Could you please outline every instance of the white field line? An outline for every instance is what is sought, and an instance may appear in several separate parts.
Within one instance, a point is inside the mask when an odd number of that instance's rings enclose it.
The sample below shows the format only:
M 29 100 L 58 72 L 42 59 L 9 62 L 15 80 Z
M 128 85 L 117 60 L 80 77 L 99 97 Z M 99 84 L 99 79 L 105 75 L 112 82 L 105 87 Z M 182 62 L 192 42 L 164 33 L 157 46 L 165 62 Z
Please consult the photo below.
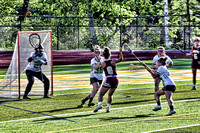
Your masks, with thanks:
M 169 128 L 157 130 L 150 131 L 144 132 L 142 133 L 150 133 L 155 132 L 164 131 L 176 129 L 184 128 L 196 126 L 200 126 L 200 124 L 193 124 L 195 125 L 182 126 L 181 127 Z
M 13 122 L 18 121 L 30 120 L 41 119 L 48 118 L 51 116 L 46 116 L 42 117 L 29 118 L 14 120 L 7 121 L 4 121 L 0 122 L 1 123 Z M 153 104 L 138 105 L 136 106 L 123 107 L 117 108 L 112 108 L 109 110 L 116 110 L 130 108 L 134 108 L 148 106 L 152 106 L 157 104 L 155 103 Z M 93 113 L 93 111 L 86 111 L 84 112 L 69 113 L 65 114 L 53 115 L 59 117 L 63 116 L 62 117 L 70 115 L 82 114 L 89 113 Z M 190 100 L 186 100 L 174 101 L 175 103 L 180 102 L 195 101 L 196 101 L 200 100 L 200 99 L 188 99 Z M 100 110 L 98 111 L 101 112 L 105 111 L 105 109 L 104 109 Z M 163 104 L 167 104 L 167 102 L 163 102 L 165 103 L 161 103 Z

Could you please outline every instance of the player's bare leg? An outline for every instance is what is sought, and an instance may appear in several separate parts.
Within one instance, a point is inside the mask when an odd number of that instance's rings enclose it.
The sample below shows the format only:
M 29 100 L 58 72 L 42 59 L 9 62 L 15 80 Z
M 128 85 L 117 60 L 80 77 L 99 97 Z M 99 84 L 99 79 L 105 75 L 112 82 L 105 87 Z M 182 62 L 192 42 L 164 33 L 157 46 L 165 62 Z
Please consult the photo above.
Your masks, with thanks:
M 93 85 L 93 89 L 91 93 L 85 98 L 81 101 L 81 106 L 84 106 L 85 102 L 89 99 L 90 99 L 88 106 L 91 107 L 89 106 L 93 106 L 96 104 L 92 103 L 93 99 L 100 87 L 99 83 L 97 82 L 95 82 L 91 85 Z
M 98 91 L 100 87 L 99 83 L 97 82 L 96 82 L 91 85 L 93 85 L 93 89 L 91 93 L 89 98 L 90 98 L 88 105 L 88 107 L 96 105 L 94 104 L 96 103 L 92 103 L 94 97 Z
M 192 90 L 196 90 L 196 73 L 197 69 L 193 68 L 192 67 L 193 80 L 193 86 Z
M 158 77 L 154 79 L 155 87 L 155 91 L 156 93 L 159 89 L 159 84 L 161 80 L 158 78 Z
M 171 115 L 176 113 L 175 109 L 174 111 L 172 96 L 172 92 L 170 91 L 165 91 L 166 98 L 168 102 L 169 108 L 170 106 L 170 112 L 166 115 Z
M 156 98 L 157 106 L 152 110 L 155 111 L 161 110 L 161 101 L 160 96 L 165 94 L 166 93 L 162 90 L 158 90 L 155 94 L 155 100 Z
M 110 88 L 102 87 L 99 94 L 98 101 L 98 105 L 95 109 L 94 112 L 96 112 L 103 107 L 102 106 L 103 97 L 105 94 L 109 89 Z
M 109 113 L 110 111 L 110 107 L 112 102 L 113 96 L 112 98 L 114 91 L 115 93 L 116 88 L 112 88 L 109 90 L 107 103 L 106 112 Z

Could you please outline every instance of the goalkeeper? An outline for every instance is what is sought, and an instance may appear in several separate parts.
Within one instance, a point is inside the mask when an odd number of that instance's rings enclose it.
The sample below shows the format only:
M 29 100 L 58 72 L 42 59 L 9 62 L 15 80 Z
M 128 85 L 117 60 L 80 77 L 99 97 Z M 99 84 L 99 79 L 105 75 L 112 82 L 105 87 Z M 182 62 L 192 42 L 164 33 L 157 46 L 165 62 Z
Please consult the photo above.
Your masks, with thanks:
M 26 69 L 26 73 L 28 81 L 28 83 L 25 90 L 24 94 L 23 99 L 32 99 L 28 97 L 28 95 L 31 90 L 32 86 L 34 82 L 34 77 L 35 77 L 42 81 L 44 85 L 44 94 L 43 98 L 49 98 L 48 94 L 49 88 L 49 79 L 42 73 L 41 66 L 43 65 L 47 65 L 47 58 L 46 53 L 43 52 L 43 46 L 41 45 L 39 45 L 36 49 L 34 53 L 33 51 L 28 59 L 29 64 L 27 65 Z

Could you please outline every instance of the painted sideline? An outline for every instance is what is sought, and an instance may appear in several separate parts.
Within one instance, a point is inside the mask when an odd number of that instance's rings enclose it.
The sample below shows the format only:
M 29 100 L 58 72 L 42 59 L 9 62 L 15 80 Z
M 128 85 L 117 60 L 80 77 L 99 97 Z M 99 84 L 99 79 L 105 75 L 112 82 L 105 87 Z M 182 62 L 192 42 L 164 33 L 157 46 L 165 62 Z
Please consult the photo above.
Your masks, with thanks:
M 194 124 L 196 125 L 191 125 L 178 127 L 172 128 L 162 129 L 150 131 L 144 132 L 142 133 L 149 133 L 163 131 L 172 130 L 176 129 L 185 128 L 189 127 L 200 126 L 200 124 Z

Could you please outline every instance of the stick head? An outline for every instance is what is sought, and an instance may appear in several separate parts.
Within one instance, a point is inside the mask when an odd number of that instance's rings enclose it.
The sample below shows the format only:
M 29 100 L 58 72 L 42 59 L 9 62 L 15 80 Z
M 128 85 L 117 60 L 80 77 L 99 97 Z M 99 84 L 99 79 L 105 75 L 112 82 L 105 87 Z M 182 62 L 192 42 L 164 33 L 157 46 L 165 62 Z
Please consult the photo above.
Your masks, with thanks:
M 89 48 L 91 52 L 94 52 L 93 44 L 90 42 L 89 43 L 87 46 L 87 48 Z
M 40 34 L 35 33 L 31 33 L 33 34 L 29 35 L 29 42 L 32 47 L 35 48 L 39 47 L 39 46 L 41 43 L 41 39 L 39 35 Z
M 126 42 L 128 44 L 129 43 L 129 39 L 130 37 L 128 33 L 123 33 L 122 38 L 122 43 L 120 45 L 121 48 Z

